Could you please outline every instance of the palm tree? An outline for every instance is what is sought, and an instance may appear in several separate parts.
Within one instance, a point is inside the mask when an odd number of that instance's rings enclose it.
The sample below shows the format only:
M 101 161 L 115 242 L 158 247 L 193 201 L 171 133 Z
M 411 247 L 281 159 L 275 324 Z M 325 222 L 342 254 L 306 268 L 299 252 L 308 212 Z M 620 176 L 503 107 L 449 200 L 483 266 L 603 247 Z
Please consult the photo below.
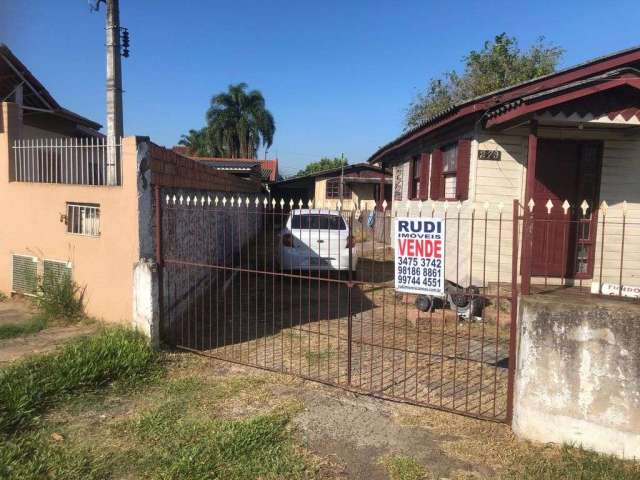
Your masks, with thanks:
M 240 83 L 235 85 L 230 85 L 227 92 L 214 95 L 211 100 L 211 105 L 206 115 L 208 136 L 210 141 L 210 145 L 215 146 L 232 158 L 256 158 L 258 149 L 262 145 L 268 148 L 272 145 L 275 131 L 275 124 L 272 114 L 266 109 L 263 95 L 257 90 L 246 91 L 247 83 Z
M 224 151 L 216 144 L 212 140 L 211 135 L 207 127 L 198 130 L 192 129 L 189 130 L 188 134 L 182 134 L 178 144 L 187 147 L 190 155 L 199 156 L 225 156 Z
M 203 156 L 207 154 L 206 150 L 206 134 L 205 129 L 196 130 L 191 128 L 187 134 L 182 134 L 178 143 L 178 144 L 187 147 L 191 155 Z

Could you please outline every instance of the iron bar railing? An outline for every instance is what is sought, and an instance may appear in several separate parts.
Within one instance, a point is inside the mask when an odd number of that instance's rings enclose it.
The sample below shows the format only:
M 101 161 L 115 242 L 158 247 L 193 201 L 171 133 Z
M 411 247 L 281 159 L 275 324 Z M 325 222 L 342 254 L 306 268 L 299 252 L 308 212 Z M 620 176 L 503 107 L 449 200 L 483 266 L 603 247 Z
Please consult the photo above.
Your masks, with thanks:
M 121 141 L 115 144 L 109 143 L 107 139 L 102 137 L 70 138 L 58 138 L 22 139 L 15 140 L 12 148 L 13 152 L 13 158 L 10 173 L 10 181 L 20 182 L 104 186 L 117 186 L 122 184 L 121 155 Z

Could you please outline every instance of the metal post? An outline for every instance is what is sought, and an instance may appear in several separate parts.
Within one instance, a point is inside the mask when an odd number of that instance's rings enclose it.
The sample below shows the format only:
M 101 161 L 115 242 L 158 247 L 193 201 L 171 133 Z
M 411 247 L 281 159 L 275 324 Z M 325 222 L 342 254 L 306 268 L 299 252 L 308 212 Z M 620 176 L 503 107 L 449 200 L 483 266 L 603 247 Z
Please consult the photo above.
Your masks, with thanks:
M 383 204 L 385 196 L 385 180 L 386 178 L 384 173 L 383 172 L 379 183 L 379 187 L 378 198 L 376 208 L 378 210 L 383 210 L 382 204 Z
M 511 308 L 510 323 L 509 350 L 508 363 L 507 396 L 507 423 L 511 424 L 513 416 L 514 384 L 516 363 L 517 343 L 516 339 L 517 331 L 518 303 L 518 273 L 517 269 L 518 263 L 518 249 L 519 237 L 518 233 L 519 221 L 518 209 L 519 205 L 518 199 L 513 201 L 513 221 L 512 226 L 513 230 L 512 241 L 512 264 L 511 293 L 510 310 Z
M 538 125 L 536 120 L 532 120 L 530 124 L 530 130 L 528 138 L 527 176 L 526 180 L 525 193 L 523 231 L 522 266 L 521 265 L 522 283 L 522 293 L 526 295 L 530 294 L 531 269 L 533 249 L 533 230 L 534 226 L 533 213 L 529 208 L 529 203 L 533 196 L 535 185 L 535 179 L 538 137 L 537 130 Z
M 347 364 L 347 377 L 348 385 L 351 385 L 352 381 L 352 346 L 353 322 L 352 301 L 352 291 L 353 285 L 352 280 L 352 247 L 349 246 L 348 261 L 348 282 L 347 286 L 348 290 L 348 334 L 347 357 L 348 355 Z M 350 210 L 349 216 L 348 229 L 349 238 L 348 239 L 349 245 L 351 245 L 352 226 L 353 210 Z
M 164 305 L 163 262 L 162 239 L 162 214 L 161 189 L 159 185 L 154 185 L 154 195 L 155 209 L 154 213 L 155 219 L 155 260 L 157 268 L 158 290 L 158 317 L 160 336 L 161 340 L 167 339 L 165 333 L 168 330 L 165 328 L 163 315 Z
M 106 98 L 108 154 L 107 163 L 107 185 L 118 185 L 118 165 L 120 161 L 120 149 L 116 146 L 123 135 L 123 111 L 120 42 L 119 0 L 106 0 L 107 9 L 106 16 L 106 57 L 107 61 L 106 70 Z

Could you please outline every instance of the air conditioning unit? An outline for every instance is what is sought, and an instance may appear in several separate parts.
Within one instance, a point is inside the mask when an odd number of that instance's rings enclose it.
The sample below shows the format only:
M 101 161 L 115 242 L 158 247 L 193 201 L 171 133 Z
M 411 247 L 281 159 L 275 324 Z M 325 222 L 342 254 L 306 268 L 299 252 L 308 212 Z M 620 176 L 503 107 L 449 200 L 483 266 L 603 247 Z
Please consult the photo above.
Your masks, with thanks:
M 37 292 L 38 264 L 38 257 L 12 254 L 12 292 L 27 295 L 35 296 Z
M 52 280 L 56 282 L 60 281 L 65 275 L 71 278 L 72 270 L 72 266 L 70 262 L 66 262 L 54 260 L 44 259 L 43 262 L 43 281 L 50 281 Z

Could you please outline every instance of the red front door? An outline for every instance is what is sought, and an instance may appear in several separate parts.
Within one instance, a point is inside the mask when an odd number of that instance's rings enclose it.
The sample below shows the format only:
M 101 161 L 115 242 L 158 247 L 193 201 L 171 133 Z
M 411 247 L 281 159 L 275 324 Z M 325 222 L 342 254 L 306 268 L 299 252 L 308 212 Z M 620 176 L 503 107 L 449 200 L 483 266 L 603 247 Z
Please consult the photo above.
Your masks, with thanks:
M 532 275 L 539 276 L 589 278 L 592 272 L 593 253 L 595 234 L 595 215 L 591 215 L 591 210 L 597 203 L 598 189 L 600 182 L 600 144 L 593 142 L 582 142 L 570 140 L 560 140 L 540 139 L 538 145 L 536 168 L 536 181 L 533 193 L 534 211 Z M 590 207 L 586 217 L 582 216 L 582 211 L 579 207 L 583 200 L 587 201 Z M 569 212 L 565 215 L 562 205 L 565 200 L 571 205 Z M 554 206 L 549 214 L 546 206 L 550 199 Z

